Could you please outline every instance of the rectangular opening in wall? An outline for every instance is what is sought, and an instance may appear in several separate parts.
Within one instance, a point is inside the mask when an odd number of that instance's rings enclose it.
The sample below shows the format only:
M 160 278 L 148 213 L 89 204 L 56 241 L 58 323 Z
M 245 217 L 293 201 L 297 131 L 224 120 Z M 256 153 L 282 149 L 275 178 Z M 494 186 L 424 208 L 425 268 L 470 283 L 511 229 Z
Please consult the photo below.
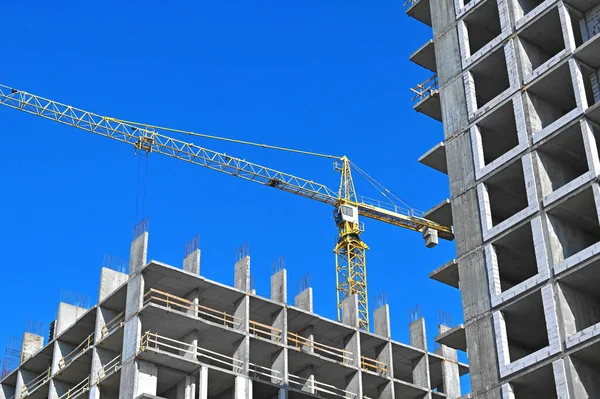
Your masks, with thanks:
M 511 381 L 510 383 L 513 389 L 514 399 L 525 399 L 536 398 L 553 399 L 558 398 L 556 390 L 556 384 L 554 376 L 552 364 L 547 364 L 547 365 L 527 373 Z
M 500 47 L 499 49 L 487 56 L 471 68 L 470 72 L 474 81 L 477 108 L 480 108 L 496 97 L 510 87 L 507 66 L 505 57 L 504 48 Z
M 500 277 L 501 291 L 503 292 L 536 275 L 538 273 L 531 223 L 527 223 L 501 237 L 492 244 L 492 247 L 496 257 L 496 263 Z
M 511 363 L 535 352 L 549 345 L 548 335 L 544 313 L 544 308 L 542 300 L 541 291 L 539 290 L 522 298 L 511 304 L 502 310 L 504 317 L 507 335 L 509 354 Z
M 600 391 L 600 343 L 597 342 L 591 345 L 583 347 L 570 355 L 566 360 L 565 365 L 573 377 L 571 380 L 574 388 L 583 398 L 594 398 Z
M 487 179 L 484 183 L 487 190 L 492 221 L 492 225 L 494 226 L 506 220 L 528 206 L 527 196 L 523 168 L 521 160 L 517 159 L 509 165 Z
M 536 157 L 542 191 L 544 197 L 580 176 L 589 171 L 580 122 L 578 121 L 541 144 L 536 151 Z
M 514 14 L 515 21 L 519 20 L 533 10 L 538 6 L 543 3 L 544 0 L 510 0 L 510 4 L 512 7 Z
M 547 211 L 551 253 L 554 264 L 556 264 L 600 241 L 600 229 L 594 195 L 592 187 L 589 187 L 571 196 Z
M 546 75 L 540 78 L 527 88 L 524 98 L 524 103 L 526 110 L 526 114 L 529 116 L 532 133 L 535 134 L 559 119 L 577 107 L 568 61 L 563 63 Z
M 510 150 L 518 145 L 518 140 L 517 129 L 514 110 L 512 100 L 505 104 L 496 110 L 487 114 L 477 125 L 477 130 L 482 144 L 484 163 L 486 165 L 492 162 Z
M 468 34 L 468 44 L 471 56 L 495 38 L 501 33 L 501 26 L 497 2 L 494 0 L 487 0 L 466 16 L 464 19 Z
M 524 78 L 532 72 L 560 52 L 565 49 L 565 45 L 558 8 L 554 8 L 532 23 L 523 30 L 518 36 L 518 46 L 521 56 L 522 71 Z
M 597 289 L 600 284 L 600 261 L 596 260 L 580 269 L 576 270 L 560 279 L 558 284 L 562 318 L 563 318 L 565 329 L 565 334 L 567 338 L 574 334 L 600 322 L 600 291 Z

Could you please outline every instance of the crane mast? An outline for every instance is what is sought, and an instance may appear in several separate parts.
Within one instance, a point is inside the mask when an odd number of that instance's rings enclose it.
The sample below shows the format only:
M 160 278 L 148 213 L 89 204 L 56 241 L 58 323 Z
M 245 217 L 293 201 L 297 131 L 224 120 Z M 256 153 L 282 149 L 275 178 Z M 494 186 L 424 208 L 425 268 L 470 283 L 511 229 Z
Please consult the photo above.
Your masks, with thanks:
M 423 233 L 425 237 L 430 237 L 428 246 L 436 245 L 438 236 L 449 241 L 454 238 L 452 229 L 421 217 L 412 209 L 401 208 L 396 205 L 372 201 L 357 196 L 352 176 L 351 163 L 347 157 L 325 156 L 337 160 L 335 169 L 341 173 L 340 185 L 337 192 L 320 183 L 270 168 L 168 136 L 163 132 L 176 130 L 121 120 L 96 114 L 6 86 L 0 84 L 0 105 L 18 110 L 131 145 L 138 150 L 148 153 L 154 152 L 240 178 L 328 204 L 334 207 L 334 218 L 339 234 L 334 250 L 336 257 L 336 275 L 338 320 L 342 319 L 343 313 L 342 302 L 349 296 L 356 295 L 358 302 L 358 324 L 362 329 L 369 330 L 368 304 L 365 254 L 368 247 L 362 240 L 360 236 L 363 231 L 359 216 L 365 217 Z M 264 147 L 283 149 L 278 147 L 258 145 Z

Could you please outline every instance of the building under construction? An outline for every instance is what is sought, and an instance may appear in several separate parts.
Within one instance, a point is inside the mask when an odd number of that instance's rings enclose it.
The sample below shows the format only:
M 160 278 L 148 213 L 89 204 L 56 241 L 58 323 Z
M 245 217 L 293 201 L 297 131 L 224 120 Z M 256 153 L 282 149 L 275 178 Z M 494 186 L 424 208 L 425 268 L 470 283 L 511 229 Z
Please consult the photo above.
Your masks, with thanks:
M 98 304 L 90 309 L 61 302 L 46 345 L 43 337 L 30 333 L 24 334 L 18 368 L 7 373 L 0 383 L 0 399 L 73 399 L 84 396 L 93 399 L 158 398 L 176 399 L 257 398 L 374 398 L 388 399 L 411 398 L 456 398 L 460 396 L 459 376 L 468 372 L 468 366 L 458 362 L 456 351 L 441 344 L 434 352 L 428 351 L 424 319 L 420 318 L 410 322 L 410 345 L 391 340 L 390 309 L 384 301 L 378 303 L 373 316 L 373 333 L 360 328 L 357 295 L 350 296 L 343 301 L 343 321 L 339 323 L 313 313 L 312 288 L 303 283 L 292 305 L 287 304 L 286 269 L 276 265 L 271 276 L 271 298 L 257 296 L 251 288 L 250 257 L 243 251 L 238 254 L 234 269 L 234 288 L 209 280 L 200 276 L 200 251 L 196 240 L 187 245 L 182 268 L 146 260 L 149 234 L 143 224 L 137 226 L 130 253 L 129 274 L 102 267 Z M 445 332 L 449 327 L 440 325 L 439 332 Z
M 444 141 L 423 155 L 419 161 L 449 175 L 451 198 L 445 208 L 446 217 L 453 219 L 457 258 L 431 273 L 431 277 L 461 290 L 465 323 L 446 333 L 441 342 L 454 341 L 459 349 L 468 350 L 473 398 L 600 398 L 600 272 L 599 177 L 600 93 L 600 0 L 418 0 L 407 3 L 407 14 L 433 28 L 433 37 L 411 56 L 411 60 L 435 73 L 432 78 L 414 88 L 415 109 L 443 123 Z

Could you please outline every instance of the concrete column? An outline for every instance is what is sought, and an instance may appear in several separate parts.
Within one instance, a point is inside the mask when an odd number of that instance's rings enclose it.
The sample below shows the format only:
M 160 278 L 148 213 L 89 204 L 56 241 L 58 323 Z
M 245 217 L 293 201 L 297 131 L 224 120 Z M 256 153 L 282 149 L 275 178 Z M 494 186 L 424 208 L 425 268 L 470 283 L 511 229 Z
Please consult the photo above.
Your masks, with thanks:
M 196 399 L 196 376 L 192 375 L 189 375 L 177 383 L 176 394 L 176 399 Z
M 200 275 L 200 266 L 201 252 L 198 246 L 198 239 L 196 236 L 193 240 L 186 244 L 185 256 L 183 262 L 183 270 L 184 270 L 197 275 Z
M 114 270 L 103 267 L 101 270 L 100 283 L 98 302 L 100 303 L 106 298 L 112 294 L 118 288 L 127 281 L 128 275 Z
M 346 383 L 345 390 L 349 392 L 354 393 L 356 398 L 363 398 L 362 385 L 362 381 L 361 372 L 360 370 L 346 377 Z
M 393 382 L 389 382 L 384 385 L 381 385 L 378 389 L 378 399 L 394 399 L 395 397 L 394 390 L 394 386 Z
M 389 304 L 385 304 L 374 311 L 373 324 L 375 334 L 388 338 L 391 337 L 390 316 Z
M 315 389 L 314 382 L 315 381 L 314 374 L 313 366 L 309 365 L 300 371 L 297 376 L 301 378 L 302 380 L 306 380 L 305 384 L 301 387 L 302 391 L 311 393 L 315 393 Z
M 197 330 L 193 330 L 181 339 L 181 341 L 190 345 L 185 347 L 181 354 L 184 358 L 188 359 L 197 360 L 196 352 L 197 354 L 198 339 L 199 333 Z
M 241 376 L 235 376 L 235 382 L 234 399 L 253 399 L 252 390 L 252 381 L 248 378 Z
M 303 310 L 313 313 L 313 294 L 312 287 L 308 287 L 295 296 L 294 306 Z
M 280 388 L 278 392 L 277 399 L 288 399 L 288 390 L 284 388 Z
M 129 274 L 131 276 L 138 273 L 138 271 L 146 265 L 147 261 L 147 256 L 149 235 L 147 231 L 145 231 L 135 238 L 131 244 L 130 251 Z
M 130 277 L 127 284 L 127 291 L 122 352 L 121 356 L 122 364 L 120 380 L 119 399 L 133 399 L 143 392 L 156 396 L 157 376 L 157 367 L 153 364 L 135 358 L 140 346 L 142 323 L 138 313 L 142 306 L 145 287 L 144 278 L 140 271 L 146 263 L 148 240 L 148 232 L 143 232 L 132 241 L 130 253 Z
M 241 290 L 245 292 L 250 292 L 251 287 L 250 280 L 250 256 L 245 256 L 235 263 L 234 270 L 234 287 Z
M 449 360 L 442 360 L 442 367 L 443 393 L 445 393 L 447 398 L 452 399 L 461 397 L 460 380 L 457 351 L 447 346 L 442 344 L 437 353 Z M 441 324 L 438 326 L 438 336 L 451 328 Z
M 359 326 L 358 300 L 358 297 L 354 294 L 343 299 L 342 304 L 342 323 L 347 325 L 353 328 L 358 328 Z
M 74 324 L 77 319 L 87 312 L 87 309 L 66 303 L 60 301 L 58 309 L 58 315 L 56 320 L 56 324 L 54 336 L 56 338 L 64 331 Z
M 282 269 L 271 276 L 271 286 L 270 290 L 271 294 L 271 299 L 278 302 L 283 303 L 287 303 L 287 269 Z
M 43 346 L 44 342 L 44 338 L 41 336 L 27 332 L 26 331 L 23 335 L 21 351 L 20 359 L 20 363 L 24 363 L 28 359 L 40 350 Z
M 413 360 L 413 383 L 424 388 L 430 389 L 430 374 L 427 350 L 426 331 L 424 318 L 421 318 L 409 324 L 410 334 L 410 345 L 425 351 L 425 353 L 420 358 Z M 427 397 L 428 399 L 431 395 L 429 393 Z
M 65 382 L 55 379 L 51 379 L 49 383 L 48 399 L 57 399 L 67 393 L 71 386 L 71 385 Z
M 198 371 L 198 399 L 208 399 L 208 368 L 205 366 L 201 366 L 199 370 Z

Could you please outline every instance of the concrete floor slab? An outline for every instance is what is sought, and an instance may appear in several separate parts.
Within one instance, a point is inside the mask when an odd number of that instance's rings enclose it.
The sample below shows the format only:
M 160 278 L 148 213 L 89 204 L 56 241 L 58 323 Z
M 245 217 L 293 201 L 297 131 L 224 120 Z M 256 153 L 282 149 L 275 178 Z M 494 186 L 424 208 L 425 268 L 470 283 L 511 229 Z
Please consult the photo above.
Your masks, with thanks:
M 394 381 L 395 394 L 395 398 L 398 399 L 410 398 L 411 399 L 420 399 L 426 397 L 424 396 L 429 390 L 407 382 L 401 381 Z
M 435 146 L 420 157 L 418 160 L 421 164 L 428 166 L 436 170 L 445 174 L 448 174 L 447 165 L 445 146 L 442 141 Z
M 458 266 L 457 261 L 454 259 L 449 262 L 443 265 L 429 274 L 429 278 L 438 281 L 456 288 L 459 288 L 459 279 Z
M 464 324 L 460 324 L 452 328 L 439 335 L 435 338 L 435 341 L 443 345 L 456 349 L 460 350 L 465 351 L 467 350 L 466 339 L 466 335 L 465 331 Z
M 451 204 L 449 199 L 447 199 L 430 209 L 424 213 L 424 218 L 428 219 L 435 222 L 447 227 L 451 227 L 453 225 Z
M 415 111 L 422 113 L 436 120 L 442 122 L 441 102 L 440 104 L 439 94 L 436 89 L 435 92 L 417 102 L 414 106 Z
M 92 351 L 91 349 L 76 357 L 64 368 L 59 371 L 53 378 L 57 380 L 70 383 L 74 385 L 82 381 L 90 375 L 92 359 Z
M 431 27 L 432 25 L 431 15 L 430 8 L 430 0 L 417 0 L 406 10 L 406 14 L 411 17 L 416 19 L 421 22 Z
M 412 62 L 420 66 L 433 72 L 436 72 L 436 60 L 433 40 L 430 40 L 422 46 L 413 53 L 409 58 Z

